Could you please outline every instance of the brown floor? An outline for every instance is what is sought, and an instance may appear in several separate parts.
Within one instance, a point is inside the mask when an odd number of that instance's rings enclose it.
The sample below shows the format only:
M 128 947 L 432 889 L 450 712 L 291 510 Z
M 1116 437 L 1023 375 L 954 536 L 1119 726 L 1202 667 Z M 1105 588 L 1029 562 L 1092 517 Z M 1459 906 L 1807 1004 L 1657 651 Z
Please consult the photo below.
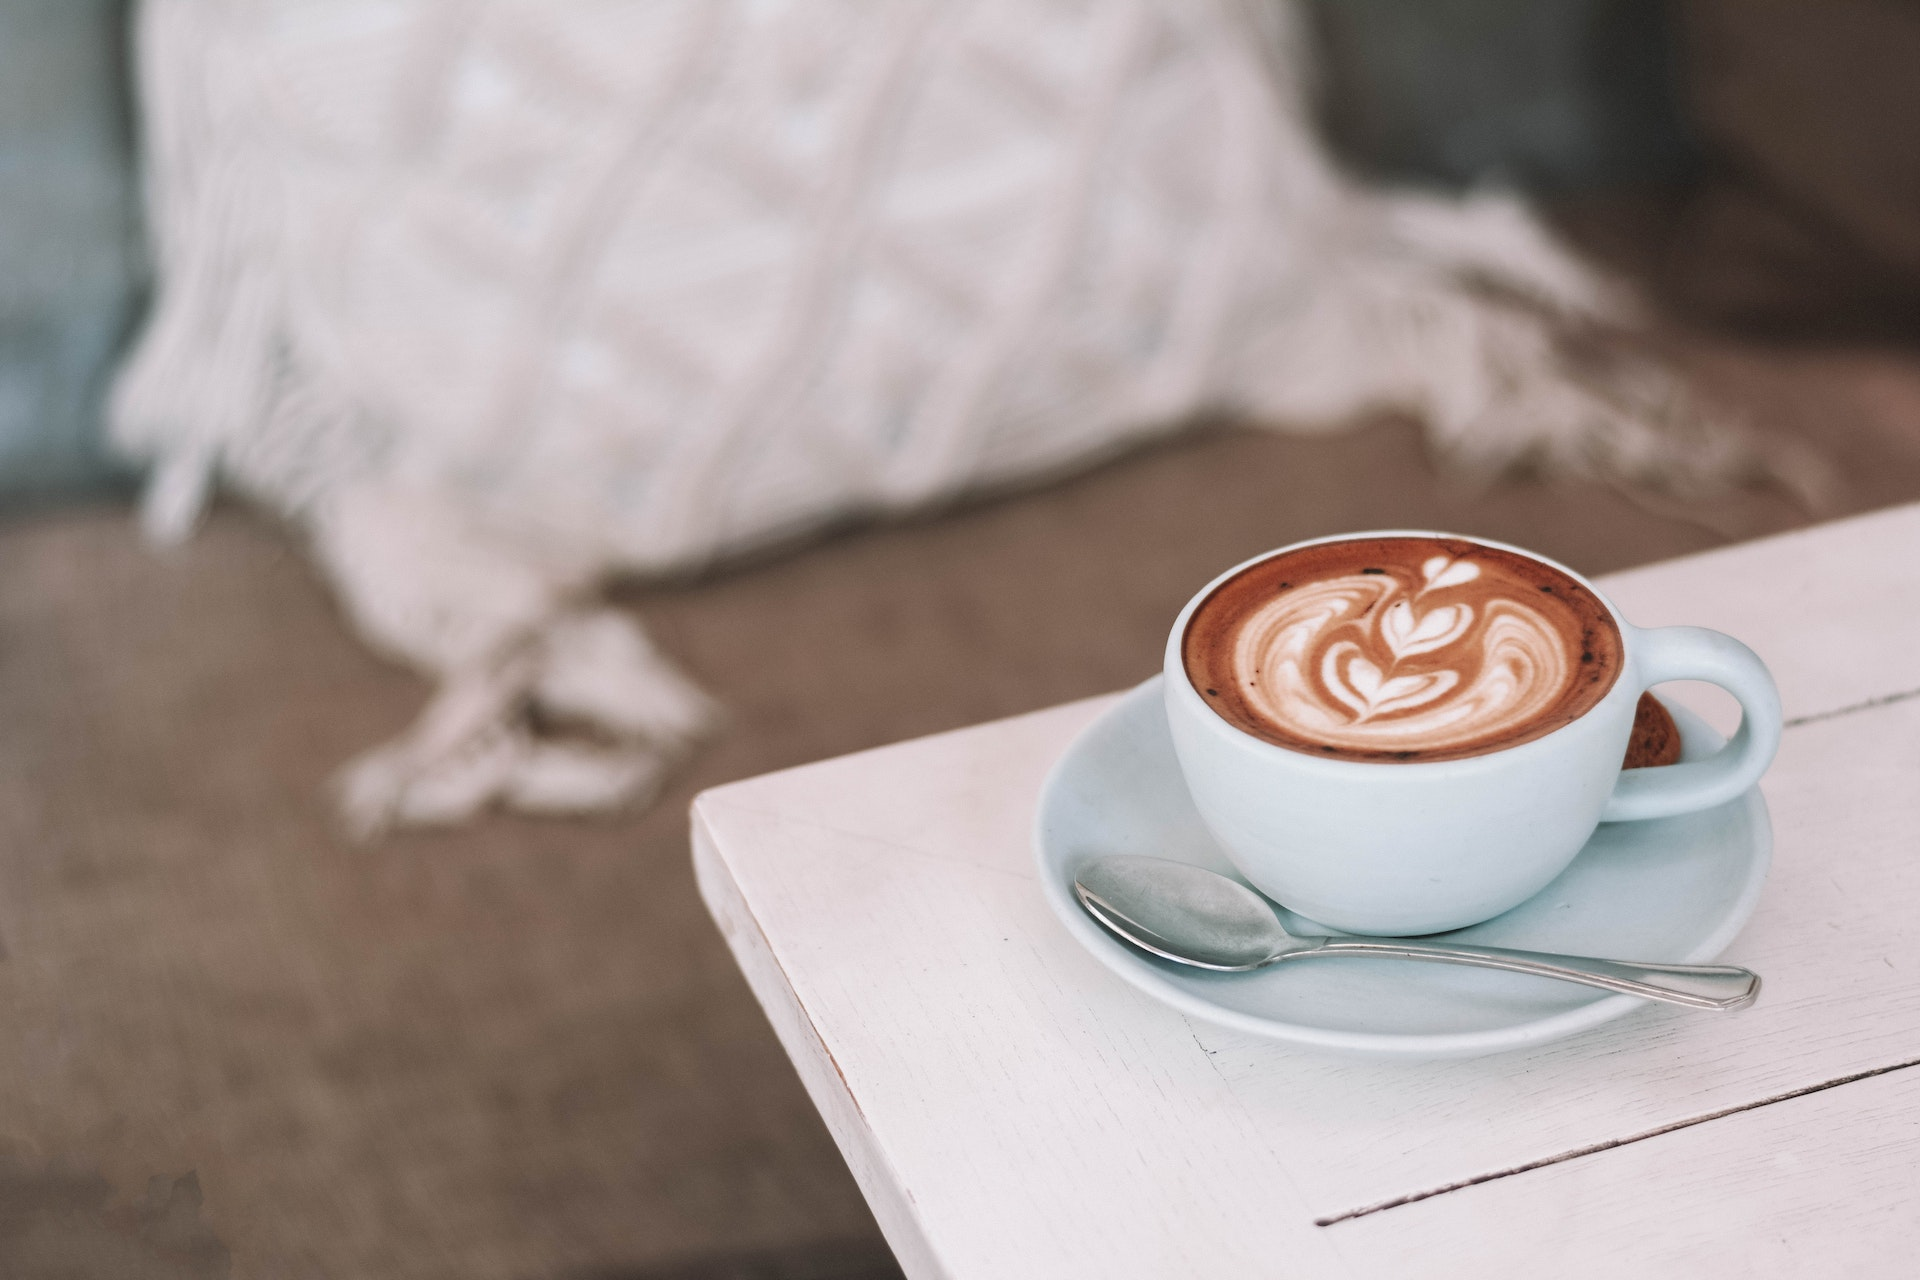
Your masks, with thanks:
M 1195 584 L 1241 556 L 1309 534 L 1380 525 L 1444 527 L 1518 541 L 1597 573 L 1806 522 L 1812 515 L 1777 494 L 1749 493 L 1678 510 L 1584 483 L 1506 483 L 1483 491 L 1434 479 L 1411 426 L 1382 423 L 1326 438 L 1216 432 L 1138 455 L 1056 488 L 902 526 L 864 531 L 696 585 L 631 595 L 658 639 L 732 709 L 732 723 L 653 811 L 595 823 L 492 818 L 458 830 L 350 845 L 330 825 L 323 785 L 335 764 L 407 722 L 425 689 L 360 649 L 290 540 L 263 519 L 225 510 L 182 552 L 157 559 L 139 548 L 124 510 L 69 511 L 0 525 L 0 1139 L 0 1274 L 44 1274 L 61 1258 L 85 1263 L 71 1274 L 195 1276 L 235 1275 L 356 1277 L 882 1277 L 891 1268 L 859 1195 L 696 898 L 686 853 L 684 808 L 700 786 L 1118 687 L 1151 673 L 1167 621 Z M 1764 427 L 1812 446 L 1840 481 L 1829 515 L 1920 498 L 1920 356 L 1858 349 L 1747 350 L 1691 339 L 1689 361 Z

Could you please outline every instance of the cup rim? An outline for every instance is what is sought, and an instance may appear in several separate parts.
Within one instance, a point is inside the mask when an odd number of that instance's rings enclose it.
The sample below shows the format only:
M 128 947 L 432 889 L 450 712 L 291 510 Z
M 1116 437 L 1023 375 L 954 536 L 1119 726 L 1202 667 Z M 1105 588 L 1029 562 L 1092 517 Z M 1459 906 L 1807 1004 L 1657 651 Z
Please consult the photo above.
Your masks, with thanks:
M 1586 576 L 1552 558 L 1524 547 L 1481 536 L 1422 529 L 1377 529 L 1346 532 L 1304 539 L 1252 556 L 1215 576 L 1187 601 L 1174 621 L 1164 652 L 1163 669 L 1170 694 L 1203 711 L 1206 724 L 1257 751 L 1279 753 L 1281 758 L 1334 773 L 1388 766 L 1396 770 L 1433 770 L 1453 768 L 1472 773 L 1473 766 L 1496 767 L 1490 764 L 1547 744 L 1582 725 L 1629 683 L 1625 678 L 1632 664 L 1633 636 L 1638 629 L 1628 623 L 1612 600 Z M 1578 717 L 1538 737 L 1487 752 L 1443 760 L 1390 761 L 1331 758 L 1273 743 L 1232 724 L 1201 696 L 1186 671 L 1182 649 L 1186 630 L 1193 613 L 1216 589 L 1248 568 L 1276 557 L 1316 545 L 1388 537 L 1451 539 L 1507 552 L 1552 567 L 1586 588 L 1601 602 L 1621 635 L 1623 660 L 1612 684 L 1603 696 Z

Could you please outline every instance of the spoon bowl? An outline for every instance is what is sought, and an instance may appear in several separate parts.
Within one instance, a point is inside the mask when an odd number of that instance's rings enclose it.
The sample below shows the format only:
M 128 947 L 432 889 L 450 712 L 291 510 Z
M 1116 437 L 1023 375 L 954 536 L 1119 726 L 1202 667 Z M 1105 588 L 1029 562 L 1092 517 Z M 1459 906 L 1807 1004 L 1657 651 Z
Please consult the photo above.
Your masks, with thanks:
M 1240 883 L 1195 865 L 1154 858 L 1122 855 L 1102 858 L 1085 867 L 1074 882 L 1075 895 L 1090 914 L 1113 932 L 1149 952 L 1179 963 L 1226 972 L 1244 971 L 1265 966 L 1292 941 L 1264 898 Z

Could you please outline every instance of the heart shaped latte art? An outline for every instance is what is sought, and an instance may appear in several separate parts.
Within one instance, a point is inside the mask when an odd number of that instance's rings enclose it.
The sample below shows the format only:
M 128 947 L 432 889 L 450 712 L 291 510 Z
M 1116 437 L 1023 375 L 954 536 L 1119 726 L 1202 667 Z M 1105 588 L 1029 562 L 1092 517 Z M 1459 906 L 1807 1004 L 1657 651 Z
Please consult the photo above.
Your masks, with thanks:
M 1461 640 L 1474 621 L 1474 610 L 1466 604 L 1436 606 L 1419 615 L 1410 601 L 1401 599 L 1388 606 L 1382 614 L 1379 627 L 1381 639 L 1396 660 L 1436 651 Z
M 1425 561 L 1422 566 L 1422 575 L 1429 589 L 1434 589 L 1462 585 L 1481 577 L 1480 567 L 1471 560 L 1457 557 L 1435 556 Z
M 1322 662 L 1322 682 L 1332 696 L 1352 710 L 1359 721 L 1426 704 L 1444 695 L 1459 683 L 1458 672 L 1446 669 L 1387 677 L 1352 644 L 1331 646 Z
M 1235 669 L 1248 674 L 1243 694 L 1258 711 L 1312 739 L 1332 746 L 1413 754 L 1470 736 L 1495 734 L 1537 716 L 1562 694 L 1570 675 L 1564 642 L 1539 605 L 1516 593 L 1492 593 L 1472 559 L 1435 555 L 1420 564 L 1418 573 L 1381 567 L 1304 584 L 1278 595 L 1248 617 L 1236 636 Z

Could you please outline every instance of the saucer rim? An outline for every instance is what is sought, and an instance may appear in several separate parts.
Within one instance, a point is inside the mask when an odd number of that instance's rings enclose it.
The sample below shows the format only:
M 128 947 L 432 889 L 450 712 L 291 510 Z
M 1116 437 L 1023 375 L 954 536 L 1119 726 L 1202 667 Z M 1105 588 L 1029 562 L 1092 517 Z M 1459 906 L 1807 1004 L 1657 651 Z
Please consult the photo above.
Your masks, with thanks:
M 1594 1028 L 1653 1002 L 1627 995 L 1602 995 L 1574 1009 L 1493 1029 L 1468 1032 L 1429 1033 L 1334 1030 L 1250 1014 L 1216 1005 L 1140 965 L 1121 943 L 1087 917 L 1054 871 L 1046 820 L 1058 792 L 1089 742 L 1140 700 L 1159 699 L 1164 674 L 1156 674 L 1122 694 L 1076 734 L 1047 773 L 1039 791 L 1030 835 L 1042 891 L 1052 911 L 1074 938 L 1104 966 L 1136 988 L 1183 1013 L 1226 1028 L 1266 1039 L 1353 1056 L 1410 1060 L 1472 1057 L 1549 1043 Z M 1770 815 L 1757 785 L 1730 803 L 1744 806 L 1754 838 L 1744 885 L 1717 927 L 1702 936 L 1677 963 L 1708 963 L 1720 956 L 1750 920 L 1757 907 L 1770 867 L 1773 845 Z M 1703 720 L 1684 707 L 1666 703 L 1684 739 L 1715 745 L 1725 740 Z

